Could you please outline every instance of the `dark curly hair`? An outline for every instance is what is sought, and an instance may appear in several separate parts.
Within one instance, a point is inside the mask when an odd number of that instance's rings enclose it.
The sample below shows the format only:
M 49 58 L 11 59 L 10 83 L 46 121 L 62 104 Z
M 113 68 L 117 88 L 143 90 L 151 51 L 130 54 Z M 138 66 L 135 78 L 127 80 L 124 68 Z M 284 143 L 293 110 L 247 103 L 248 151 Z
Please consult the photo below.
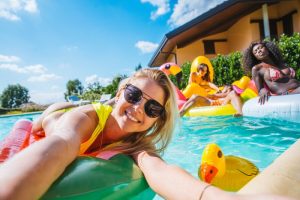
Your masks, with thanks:
M 255 56 L 253 54 L 253 47 L 258 44 L 261 44 L 265 46 L 269 52 L 269 55 L 271 59 L 276 65 L 277 67 L 282 68 L 284 64 L 284 61 L 281 53 L 279 49 L 276 45 L 275 43 L 268 41 L 255 41 L 257 42 L 252 42 L 248 48 L 244 51 L 243 60 L 243 65 L 244 69 L 248 72 L 251 72 L 252 67 L 260 63 L 262 61 L 257 60 Z
M 204 63 L 200 63 L 198 67 L 198 71 L 200 66 L 208 68 L 207 69 L 207 71 L 203 78 L 203 80 L 208 81 L 206 82 L 211 82 L 210 77 L 210 73 L 208 65 Z

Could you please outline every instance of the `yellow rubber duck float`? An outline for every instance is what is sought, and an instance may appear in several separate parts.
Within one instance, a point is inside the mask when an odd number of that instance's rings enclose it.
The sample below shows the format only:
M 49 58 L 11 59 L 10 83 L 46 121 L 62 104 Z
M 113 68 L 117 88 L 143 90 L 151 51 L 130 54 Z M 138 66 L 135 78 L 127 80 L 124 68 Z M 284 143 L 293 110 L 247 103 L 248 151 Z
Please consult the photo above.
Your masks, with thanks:
M 255 165 L 249 161 L 243 158 L 235 156 L 224 156 L 220 147 L 213 143 L 207 145 L 203 152 L 201 164 L 198 171 L 198 175 L 200 179 L 215 186 L 227 191 L 237 191 L 243 187 L 247 183 L 259 173 L 259 169 Z

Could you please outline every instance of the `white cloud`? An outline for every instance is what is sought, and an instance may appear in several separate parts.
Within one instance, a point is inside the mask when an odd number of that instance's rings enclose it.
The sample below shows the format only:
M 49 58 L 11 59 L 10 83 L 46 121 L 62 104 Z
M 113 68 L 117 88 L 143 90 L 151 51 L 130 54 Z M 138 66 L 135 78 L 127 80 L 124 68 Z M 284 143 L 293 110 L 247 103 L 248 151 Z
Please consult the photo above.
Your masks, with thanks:
M 203 0 L 178 0 L 177 4 L 175 4 L 173 12 L 169 20 L 168 21 L 168 25 L 169 23 L 171 27 L 176 27 L 181 25 L 189 21 L 205 12 L 219 4 L 225 1 L 223 0 L 209 0 L 211 1 Z
M 4 69 L 19 73 L 26 73 L 26 70 L 25 69 L 20 67 L 16 64 L 0 64 L 0 69 Z
M 36 64 L 38 65 L 32 65 L 24 67 L 24 68 L 28 73 L 41 74 L 45 73 L 47 70 L 47 68 L 40 64 Z
M 95 73 L 94 75 L 89 76 L 85 78 L 85 82 L 88 84 L 92 84 L 98 81 L 98 77 Z
M 19 21 L 20 19 L 18 16 L 12 13 L 5 10 L 0 10 L 0 18 L 4 18 L 11 21 Z
M 12 63 L 13 62 L 19 62 L 21 59 L 19 57 L 15 56 L 11 56 L 1 55 L 0 53 L 0 62 Z
M 25 3 L 24 10 L 28 11 L 30 13 L 34 13 L 38 11 L 37 4 L 35 0 L 29 0 L 25 1 Z
M 32 14 L 38 12 L 38 8 L 37 5 L 36 0 L 1 0 L 0 5 L 0 18 L 3 18 L 12 21 L 19 21 L 20 19 L 21 18 L 17 15 L 18 13 L 19 12 L 24 11 Z
M 48 81 L 55 80 L 62 78 L 62 77 L 55 74 L 43 74 L 36 76 L 32 76 L 27 79 L 27 81 L 32 82 L 44 82 Z
M 91 75 L 85 78 L 85 82 L 88 86 L 88 84 L 92 84 L 98 82 L 99 82 L 101 86 L 106 86 L 110 84 L 111 84 L 112 79 L 110 78 L 97 77 L 99 76 L 95 74 L 94 74 L 92 75 Z
M 155 7 L 157 7 L 157 10 L 152 12 L 151 13 L 151 19 L 154 20 L 158 18 L 158 17 L 167 13 L 170 11 L 170 7 L 169 0 L 141 0 L 142 3 L 149 3 Z
M 111 84 L 112 80 L 113 79 L 100 77 L 98 79 L 100 83 L 102 86 L 106 86 L 110 84 Z
M 135 44 L 135 48 L 136 47 L 141 50 L 142 53 L 151 53 L 155 51 L 157 49 L 158 45 L 158 44 L 146 41 L 139 41 Z
M 0 64 L 0 69 L 4 69 L 12 71 L 17 73 L 30 74 L 42 74 L 46 72 L 48 70 L 44 66 L 40 64 L 28 66 L 23 67 L 19 67 L 17 64 L 9 63 L 3 63 L 5 64 Z
M 10 56 L 0 55 L 0 70 L 2 69 L 11 71 L 17 73 L 30 75 L 30 76 L 27 80 L 27 81 L 32 82 L 43 82 L 60 79 L 62 77 L 52 73 L 53 74 L 47 73 L 48 69 L 41 64 L 31 65 L 23 67 L 21 67 L 15 62 L 19 62 L 21 60 L 19 57 L 15 56 Z
M 64 91 L 47 91 L 43 92 L 33 91 L 29 94 L 30 96 L 30 100 L 36 103 L 43 104 L 51 104 L 57 102 L 61 102 L 65 101 L 64 96 Z

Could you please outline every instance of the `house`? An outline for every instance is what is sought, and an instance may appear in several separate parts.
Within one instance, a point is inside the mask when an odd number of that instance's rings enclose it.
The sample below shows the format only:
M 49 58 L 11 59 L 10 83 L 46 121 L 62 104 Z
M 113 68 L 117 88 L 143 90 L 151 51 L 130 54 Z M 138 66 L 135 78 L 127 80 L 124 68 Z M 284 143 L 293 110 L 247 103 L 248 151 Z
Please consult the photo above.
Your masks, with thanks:
M 174 62 L 180 65 L 187 61 L 191 61 L 200 54 L 210 58 L 214 57 L 218 54 L 228 54 L 235 51 L 242 51 L 247 48 L 252 41 L 256 41 L 267 37 L 276 38 L 282 34 L 292 35 L 295 32 L 300 32 L 300 0 L 228 0 L 201 15 L 166 34 L 165 35 L 158 48 L 148 64 L 151 67 L 156 67 L 168 62 Z

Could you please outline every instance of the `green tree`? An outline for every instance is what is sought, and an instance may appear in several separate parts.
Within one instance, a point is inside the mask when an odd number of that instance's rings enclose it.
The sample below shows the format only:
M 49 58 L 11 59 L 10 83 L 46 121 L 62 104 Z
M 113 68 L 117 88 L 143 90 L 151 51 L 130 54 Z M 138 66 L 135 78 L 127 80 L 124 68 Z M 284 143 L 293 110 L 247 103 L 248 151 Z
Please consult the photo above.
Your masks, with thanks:
M 24 103 L 28 103 L 28 102 L 30 98 L 28 89 L 24 87 L 19 84 L 15 84 L 17 85 L 8 85 L 8 87 L 4 89 L 4 90 L 1 96 L 1 103 L 2 107 L 7 108 L 16 108 L 20 106 L 20 105 Z
M 115 96 L 118 88 L 119 84 L 121 81 L 122 80 L 128 77 L 127 75 L 117 75 L 117 76 L 113 78 L 112 83 L 104 88 L 103 89 L 103 93 L 106 94 L 112 94 L 112 97 Z
M 275 41 L 282 53 L 283 57 L 285 61 L 288 66 L 294 68 L 294 69 L 296 72 L 296 77 L 299 81 L 300 79 L 300 33 L 297 33 L 297 32 L 292 35 L 294 36 L 281 35 L 278 41 Z
M 67 92 L 64 94 L 65 96 L 66 101 L 68 96 L 76 94 L 77 95 L 81 95 L 83 92 L 83 88 L 84 90 L 82 83 L 77 79 L 73 80 L 69 80 L 66 85 L 67 89 Z
M 139 62 L 139 65 L 135 67 L 135 71 L 141 70 L 142 68 L 141 64 Z
M 81 96 L 82 99 L 87 100 L 93 101 L 98 100 L 100 99 L 103 92 L 103 86 L 101 86 L 99 82 L 94 82 L 96 83 L 89 84 L 87 88 L 86 88 Z

